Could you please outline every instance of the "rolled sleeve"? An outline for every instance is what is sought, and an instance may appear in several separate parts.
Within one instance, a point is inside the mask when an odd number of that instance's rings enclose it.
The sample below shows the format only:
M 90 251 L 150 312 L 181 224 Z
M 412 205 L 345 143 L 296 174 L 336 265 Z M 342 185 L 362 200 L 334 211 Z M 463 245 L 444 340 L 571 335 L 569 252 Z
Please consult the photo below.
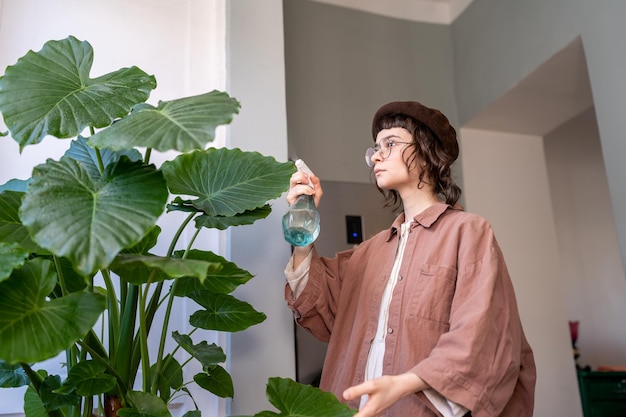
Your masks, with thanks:
M 302 293 L 308 281 L 311 260 L 313 252 L 312 250 L 296 269 L 293 268 L 293 255 L 290 259 L 284 271 L 284 274 L 292 291 L 293 300 L 295 299 Z

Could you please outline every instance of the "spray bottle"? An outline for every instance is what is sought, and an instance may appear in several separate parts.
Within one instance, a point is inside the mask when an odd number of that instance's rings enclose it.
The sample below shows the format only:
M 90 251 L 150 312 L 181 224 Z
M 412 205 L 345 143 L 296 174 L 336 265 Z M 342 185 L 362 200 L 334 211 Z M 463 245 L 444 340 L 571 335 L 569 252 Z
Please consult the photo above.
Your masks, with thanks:
M 320 216 L 315 206 L 314 200 L 313 196 L 302 194 L 296 200 L 289 208 L 287 212 L 283 217 L 282 221 L 284 237 L 287 242 L 294 246 L 306 246 L 314 242 L 319 235 L 320 227 Z M 299 171 L 304 172 L 310 178 L 312 172 L 302 160 L 298 159 L 295 164 Z M 313 188 L 311 184 L 308 185 Z

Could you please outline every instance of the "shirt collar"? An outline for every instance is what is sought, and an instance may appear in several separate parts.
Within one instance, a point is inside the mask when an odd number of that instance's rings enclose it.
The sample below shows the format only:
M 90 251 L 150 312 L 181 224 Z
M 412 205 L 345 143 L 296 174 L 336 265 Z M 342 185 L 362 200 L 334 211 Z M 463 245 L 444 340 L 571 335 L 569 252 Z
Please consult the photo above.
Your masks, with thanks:
M 418 225 L 428 228 L 432 226 L 448 209 L 453 210 L 463 210 L 463 207 L 458 203 L 452 206 L 443 202 L 439 202 L 432 205 L 414 217 L 414 222 L 410 227 L 415 227 Z M 405 221 L 405 214 L 401 213 L 394 221 L 389 231 L 387 241 L 389 241 L 395 233 L 397 233 L 401 226 Z

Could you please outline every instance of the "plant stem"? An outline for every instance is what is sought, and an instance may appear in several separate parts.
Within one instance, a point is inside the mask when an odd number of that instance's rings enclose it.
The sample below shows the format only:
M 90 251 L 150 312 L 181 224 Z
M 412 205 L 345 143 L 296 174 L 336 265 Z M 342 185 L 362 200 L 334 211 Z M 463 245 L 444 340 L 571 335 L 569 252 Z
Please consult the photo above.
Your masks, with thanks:
M 68 370 L 75 366 L 79 361 L 79 354 L 83 353 L 85 352 L 80 350 L 74 343 L 70 348 L 65 350 L 66 358 L 66 365 Z M 80 405 L 74 406 L 69 407 L 68 414 L 76 417 L 80 417 Z
M 64 277 L 59 258 L 57 256 L 53 256 L 53 258 L 57 275 L 60 288 L 61 288 L 62 294 L 64 296 L 69 294 L 69 292 L 66 285 Z
M 145 312 L 146 306 L 145 302 L 146 300 L 147 294 L 143 292 L 140 292 L 139 297 L 139 302 L 140 306 L 139 311 L 139 338 L 141 353 L 142 374 L 143 392 L 150 392 L 150 364 L 148 346 L 148 331 Z
M 140 322 L 141 329 L 145 328 L 149 331 L 154 317 L 161 303 L 159 300 L 163 286 L 163 282 L 159 282 L 152 295 L 146 311 L 143 307 L 140 312 L 143 322 Z M 173 237 L 167 252 L 166 256 L 171 257 L 174 251 L 177 242 L 185 228 L 197 213 L 190 213 L 181 224 Z M 137 343 L 133 347 L 133 358 L 132 363 L 137 364 L 139 360 L 140 356 L 137 351 Z M 143 353 L 142 337 L 138 337 L 139 351 Z M 164 340 L 166 334 L 162 334 L 160 339 Z M 166 332 L 167 327 L 164 327 L 163 332 Z
M 155 374 L 160 373 L 162 366 L 162 360 L 165 344 L 167 332 L 169 325 L 170 318 L 174 300 L 175 298 L 175 288 L 177 284 L 178 280 L 175 280 L 170 288 L 169 297 L 163 321 L 163 325 L 161 333 L 161 340 L 160 340 L 156 366 L 155 369 Z M 188 245 L 181 259 L 185 259 L 189 251 L 197 237 L 201 229 L 197 228 Z M 156 391 L 152 393 L 156 395 Z M 190 220 L 192 218 L 187 218 Z
M 132 352 L 131 372 L 140 359 L 142 363 L 142 380 L 144 387 L 144 391 L 147 392 L 146 387 L 151 385 L 148 376 L 150 374 L 149 355 L 147 345 L 147 336 L 151 327 L 154 316 L 160 304 L 159 299 L 163 286 L 163 282 L 159 282 L 153 293 L 146 309 L 146 300 L 148 296 L 149 283 L 153 281 L 151 276 L 144 291 L 140 296 L 139 323 L 138 339 L 133 346 Z M 167 257 L 171 257 L 174 251 L 176 245 L 185 228 L 197 213 L 194 212 L 189 214 L 181 224 L 173 237 L 167 252 Z M 161 334 L 161 343 L 163 343 L 167 334 L 167 322 L 169 318 L 171 307 L 169 307 L 166 313 L 167 318 Z M 157 375 L 160 369 L 163 350 L 160 344 L 155 375 Z M 156 389 L 156 384 L 154 384 L 153 389 Z M 136 375 L 132 375 L 132 381 Z
M 144 163 L 148 165 L 151 155 L 152 148 L 149 147 L 148 149 L 147 147 L 144 158 Z
M 123 300 L 118 342 L 115 352 L 118 353 L 113 361 L 114 365 L 122 377 L 127 382 L 129 386 L 132 386 L 135 375 L 132 371 L 133 368 L 132 363 L 132 350 L 136 322 L 139 287 L 133 284 L 128 284 L 125 288 Z
M 145 313 L 145 326 L 149 334 L 154 317 L 159 305 L 157 297 L 159 297 L 163 287 L 163 283 L 162 281 L 157 284 L 157 286 L 154 291 Z M 141 358 L 141 339 L 139 333 L 133 341 L 132 350 L 132 359 L 129 368 L 129 376 L 128 380 L 133 383 L 136 376 L 137 368 Z
M 24 363 L 20 363 L 21 368 L 22 368 L 28 377 L 35 390 L 39 393 L 41 386 L 43 382 L 43 377 L 33 370 L 28 364 Z
M 83 417 L 92 417 L 93 411 L 93 397 L 89 396 L 91 397 L 82 397 L 84 398 L 83 407 Z
M 117 295 L 109 271 L 105 269 L 101 270 L 107 292 L 108 322 L 109 353 L 113 361 L 114 361 L 116 351 L 115 348 L 119 334 L 120 318 L 119 308 L 117 300 Z
M 90 329 L 83 340 L 83 344 L 84 343 L 89 346 L 88 352 L 94 352 L 98 355 L 102 357 L 107 357 L 107 353 L 105 349 L 100 340 L 93 329 Z
M 194 234 L 190 240 L 183 256 L 183 260 L 187 255 L 191 249 L 196 239 L 199 234 L 201 229 L 200 228 L 196 228 L 196 230 L 194 233 Z
M 171 257 L 174 251 L 176 245 L 182 233 L 188 224 L 194 217 L 194 216 L 198 213 L 194 212 L 189 214 L 187 218 L 183 221 L 178 229 L 171 242 L 166 256 Z
M 102 174 L 103 173 L 105 169 L 101 154 L 99 148 L 95 147 L 92 149 L 94 149 L 96 156 L 97 159 L 99 172 Z M 95 134 L 95 130 L 91 125 L 90 127 L 90 132 L 92 136 Z

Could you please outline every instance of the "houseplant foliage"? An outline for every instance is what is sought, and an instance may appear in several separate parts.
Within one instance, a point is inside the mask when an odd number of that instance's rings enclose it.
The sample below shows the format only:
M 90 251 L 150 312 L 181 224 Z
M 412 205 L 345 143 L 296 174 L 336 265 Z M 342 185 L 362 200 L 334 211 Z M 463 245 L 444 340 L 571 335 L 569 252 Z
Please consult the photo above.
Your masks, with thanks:
M 202 330 L 237 332 L 264 321 L 265 315 L 230 293 L 254 276 L 213 252 L 193 248 L 200 231 L 248 225 L 268 216 L 272 208 L 267 202 L 281 196 L 295 167 L 255 152 L 208 147 L 219 125 L 229 124 L 241 105 L 233 98 L 219 91 L 162 102 L 155 106 L 145 103 L 156 84 L 156 79 L 135 66 L 90 79 L 93 52 L 90 43 L 73 38 L 47 42 L 39 52 L 30 51 L 0 76 L 0 112 L 9 131 L 0 134 L 17 142 L 21 151 L 44 140 L 67 139 L 68 149 L 58 161 L 50 159 L 34 168 L 30 180 L 13 179 L 0 187 L 0 387 L 29 386 L 23 399 L 26 416 L 91 416 L 93 412 L 124 417 L 170 415 L 166 405 L 180 395 L 191 395 L 187 385 L 195 384 L 219 397 L 234 397 L 232 379 L 223 365 L 227 357 L 220 346 L 201 340 Z M 292 415 L 295 407 L 301 415 L 317 415 L 316 397 L 326 393 L 276 377 L 268 382 L 268 397 L 283 415 Z M 193 330 L 187 333 L 169 328 L 175 298 L 187 297 L 197 309 L 188 320 Z M 64 352 L 68 376 L 49 375 L 36 364 Z M 173 236 L 162 236 L 157 220 L 175 213 L 183 220 Z M 158 167 L 149 162 L 152 151 L 174 151 L 175 156 Z M 183 372 L 188 361 L 200 361 L 202 372 L 190 376 Z M 186 248 L 177 250 L 181 234 L 187 227 L 194 232 Z M 353 415 L 347 408 L 325 397 L 339 415 Z M 152 253 L 159 240 L 169 241 L 169 249 L 163 254 Z M 174 349 L 166 350 L 166 339 L 174 339 Z M 265 410 L 258 415 L 279 415 Z M 200 413 L 196 410 L 187 412 L 191 417 Z

